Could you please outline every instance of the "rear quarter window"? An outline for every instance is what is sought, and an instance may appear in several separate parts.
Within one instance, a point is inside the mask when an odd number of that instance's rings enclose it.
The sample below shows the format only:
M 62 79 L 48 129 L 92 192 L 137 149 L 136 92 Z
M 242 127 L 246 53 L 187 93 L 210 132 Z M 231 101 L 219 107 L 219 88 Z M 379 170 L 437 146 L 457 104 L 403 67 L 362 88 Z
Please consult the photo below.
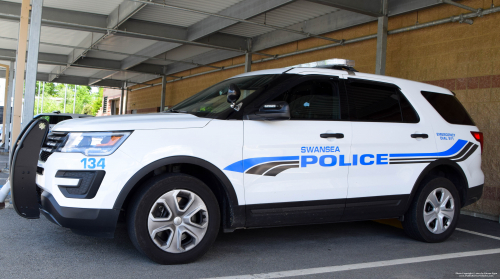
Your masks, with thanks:
M 462 125 L 469 125 L 476 126 L 472 119 L 463 106 L 455 96 L 446 94 L 426 91 L 421 92 L 425 98 L 434 108 L 448 123 Z

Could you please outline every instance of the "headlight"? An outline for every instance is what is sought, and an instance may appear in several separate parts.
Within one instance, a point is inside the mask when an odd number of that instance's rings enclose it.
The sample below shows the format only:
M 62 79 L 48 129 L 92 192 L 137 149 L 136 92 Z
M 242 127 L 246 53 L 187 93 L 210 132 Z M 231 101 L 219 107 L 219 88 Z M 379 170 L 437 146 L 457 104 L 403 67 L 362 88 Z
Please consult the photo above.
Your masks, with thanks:
M 69 133 L 68 138 L 63 147 L 58 150 L 59 152 L 72 153 L 81 153 L 88 156 L 104 156 L 112 154 L 128 137 L 132 132 L 78 132 L 76 133 Z

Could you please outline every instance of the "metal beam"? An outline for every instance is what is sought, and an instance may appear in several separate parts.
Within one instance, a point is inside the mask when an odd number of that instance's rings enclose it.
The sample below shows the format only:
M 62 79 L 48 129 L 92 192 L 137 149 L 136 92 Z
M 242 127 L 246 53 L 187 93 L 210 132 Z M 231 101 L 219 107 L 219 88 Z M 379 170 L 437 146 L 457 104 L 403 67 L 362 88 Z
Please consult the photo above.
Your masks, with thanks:
M 113 74 L 121 71 L 126 72 L 146 74 L 156 74 L 158 75 L 162 73 L 162 66 L 153 64 L 141 64 L 135 69 L 121 70 L 121 62 L 117 60 L 112 60 L 88 57 L 82 58 L 74 63 L 70 63 L 66 62 L 66 56 L 62 55 L 46 53 L 39 53 L 38 62 L 39 64 L 63 66 L 64 68 L 73 67 L 93 69 L 99 69 L 107 71 L 114 71 Z M 0 58 L 3 58 L 11 60 L 15 59 L 16 52 L 14 50 L 0 49 Z M 51 74 L 53 79 L 57 77 L 64 74 L 56 69 Z M 188 63 L 191 64 L 200 65 L 195 63 Z M 176 75 L 171 77 L 177 77 Z M 50 79 L 46 81 L 51 81 Z
M 106 27 L 94 27 L 93 30 L 100 30 L 101 32 L 105 32 L 105 34 L 96 36 L 94 40 L 94 34 L 89 34 L 85 40 L 81 43 L 85 43 L 90 40 L 90 44 L 88 46 L 88 50 L 75 49 L 68 57 L 68 63 L 73 63 L 85 55 L 87 51 L 93 48 L 111 34 L 112 31 L 115 30 L 123 23 L 145 6 L 144 4 L 134 3 L 126 0 L 122 3 L 113 11 L 106 17 Z M 73 24 L 65 22 L 59 23 L 57 20 L 52 22 L 57 24 L 64 24 L 68 26 L 83 26 L 80 24 Z M 67 67 L 56 70 L 58 74 L 63 74 Z M 52 23 L 50 21 L 45 21 L 50 25 Z M 92 29 L 93 25 L 89 26 L 85 26 Z
M 386 57 L 387 45 L 388 25 L 387 6 L 388 0 L 382 0 L 383 10 L 383 15 L 378 18 L 377 40 L 376 59 L 376 64 L 375 73 L 381 75 L 385 75 L 386 61 Z
M 167 84 L 166 76 L 162 76 L 162 82 L 161 95 L 160 112 L 163 112 L 165 109 L 166 91 L 166 82 Z
M 251 51 L 250 53 L 252 46 L 252 40 L 250 37 L 247 42 L 247 50 L 250 51 L 245 54 L 245 68 L 244 66 L 245 72 L 250 72 L 251 70 L 252 60 L 252 56 Z
M 234 18 L 243 19 L 247 20 L 253 17 L 280 7 L 295 1 L 296 0 L 244 0 L 227 8 L 217 14 L 224 16 L 228 16 Z M 237 21 L 222 18 L 212 17 L 208 17 L 200 21 L 189 27 L 187 40 L 195 40 L 229 27 L 238 23 Z
M 313 32 L 322 34 L 339 30 L 366 23 L 375 21 L 376 18 L 369 16 L 344 10 L 340 10 L 309 20 L 305 23 L 298 23 L 288 27 L 297 29 L 302 28 L 307 32 Z M 252 45 L 254 51 L 258 51 L 302 39 L 301 37 L 295 34 L 292 34 L 281 31 L 272 31 L 253 38 Z
M 41 60 L 52 61 L 62 63 L 66 63 L 66 55 L 53 54 L 49 53 L 39 53 L 38 55 L 38 59 Z M 11 60 L 16 58 L 16 52 L 15 50 L 5 49 L 0 49 L 0 57 L 5 58 Z
M 121 89 L 120 103 L 119 112 L 120 115 L 123 115 L 124 113 L 123 108 L 124 110 L 124 103 L 125 91 L 127 87 L 127 86 L 126 82 L 124 82 Z
M 296 0 L 244 0 L 225 9 L 218 14 L 244 19 L 247 19 L 295 1 Z M 187 29 L 187 35 L 186 40 L 190 41 L 194 41 L 215 33 L 223 29 L 239 23 L 233 20 L 224 19 L 212 17 L 208 17 L 194 24 Z M 172 42 L 159 42 L 136 53 L 140 55 L 151 55 L 156 56 L 178 47 L 183 44 Z M 130 57 L 123 60 L 122 65 L 124 69 L 132 67 L 145 61 L 148 59 L 135 57 Z
M 26 66 L 26 76 L 24 100 L 23 113 L 23 120 L 21 127 L 22 130 L 34 116 L 35 95 L 36 85 L 36 77 L 38 69 L 38 64 L 39 46 L 41 30 L 41 22 L 42 14 L 43 0 L 32 0 L 31 11 L 31 17 L 29 29 L 29 33 L 28 54 Z
M 320 34 L 331 32 L 367 23 L 376 21 L 377 18 L 345 10 L 341 10 L 309 20 L 304 23 L 300 23 L 287 27 L 290 28 L 301 29 L 305 32 Z M 303 39 L 300 35 L 277 30 L 253 38 L 252 43 L 252 50 L 256 52 L 287 43 Z M 440 0 L 399 0 L 397 1 L 389 1 L 388 12 L 389 15 L 396 15 L 441 4 Z M 223 51 L 214 50 L 202 55 L 194 56 L 188 59 L 196 63 L 201 63 L 208 64 L 235 57 L 242 55 L 236 52 L 231 53 Z M 198 25 L 199 30 L 204 30 L 207 32 L 217 30 L 214 26 L 222 27 L 223 19 L 210 17 L 203 20 L 189 28 L 189 35 Z M 169 64 L 168 74 L 172 74 L 197 67 L 190 65 L 182 65 L 178 63 Z M 247 1 L 243 1 L 230 7 L 238 7 L 242 10 L 236 12 L 242 13 L 245 11 L 251 10 L 255 7 L 248 5 Z M 149 80 L 142 77 L 137 77 L 143 82 Z M 264 6 L 271 3 L 259 3 Z M 153 47 L 148 51 L 155 51 Z M 226 25 L 232 22 L 226 21 Z M 243 17 L 241 14 L 237 17 Z M 129 60 L 129 57 L 123 61 Z
M 392 16 L 406 13 L 411 12 L 422 9 L 442 4 L 442 0 L 401 0 L 397 1 L 390 1 L 388 7 L 388 16 Z
M 333 7 L 366 15 L 374 17 L 378 17 L 383 15 L 382 6 L 382 2 L 374 0 L 359 0 L 355 1 L 349 0 L 309 0 L 307 1 L 318 3 L 324 5 Z
M 14 67 L 14 61 L 10 61 L 9 74 L 8 80 L 9 79 L 7 91 L 6 101 L 4 104 L 4 130 L 2 135 L 4 142 L 4 152 L 8 152 L 11 141 L 9 136 L 11 132 L 12 110 L 12 98 L 14 91 L 15 84 L 14 83 L 15 72 Z
M 50 24 L 46 23 L 42 24 L 45 26 L 51 26 L 61 28 L 84 31 L 89 31 L 89 29 L 82 26 L 86 26 L 107 27 L 107 16 L 103 15 L 61 9 L 44 7 L 43 10 L 42 20 L 52 20 L 75 24 L 74 26 L 62 25 L 55 23 Z M 0 19 L 15 20 L 19 20 L 21 8 L 21 4 L 12 2 L 0 1 Z
M 197 63 L 209 64 L 239 56 L 242 54 L 237 52 L 232 52 L 217 50 L 213 50 L 208 52 L 197 55 L 190 58 L 189 59 Z M 196 68 L 196 66 L 189 65 L 177 63 L 169 64 L 165 74 L 169 75 L 191 69 Z
M 474 12 L 481 13 L 482 9 L 477 9 L 458 3 L 457 3 L 451 0 L 443 0 L 443 3 L 449 4 L 464 9 Z
M 6 112 L 6 106 L 11 104 L 7 101 L 8 99 L 8 92 L 10 77 L 10 71 L 11 71 L 15 70 L 9 65 L 0 64 L 0 78 L 4 78 L 6 79 L 5 83 L 4 94 L 4 105 L 3 114 L 2 133 L 2 137 L 1 139 L 2 143 L 5 143 L 5 134 Z M 13 62 L 9 63 L 12 64 L 12 63 Z
M 123 81 L 116 80 L 112 80 L 106 79 L 107 80 L 102 80 L 94 84 L 95 86 L 108 87 L 121 88 L 123 85 Z
M 283 27 L 262 23 L 252 21 L 235 17 L 214 13 L 188 8 L 162 3 L 151 2 L 139 0 L 128 0 L 131 1 L 146 4 L 167 8 L 176 10 L 185 11 L 193 13 L 201 14 L 233 21 L 241 23 L 245 23 L 255 25 L 272 29 L 276 30 L 280 30 L 297 34 L 301 34 L 303 36 L 308 37 L 312 37 L 326 40 L 336 42 L 341 42 L 335 39 L 313 34 L 304 32 L 299 30 L 290 29 Z

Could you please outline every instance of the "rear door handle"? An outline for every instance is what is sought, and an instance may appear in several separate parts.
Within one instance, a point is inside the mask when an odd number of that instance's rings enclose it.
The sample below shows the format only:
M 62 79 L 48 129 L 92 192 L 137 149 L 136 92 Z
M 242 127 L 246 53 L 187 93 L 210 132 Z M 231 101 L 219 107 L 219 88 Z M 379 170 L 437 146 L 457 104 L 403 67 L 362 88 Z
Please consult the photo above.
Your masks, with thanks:
M 428 138 L 428 134 L 411 134 L 411 138 Z
M 319 137 L 324 138 L 344 138 L 344 134 L 340 133 L 324 133 L 319 135 L 321 136 Z

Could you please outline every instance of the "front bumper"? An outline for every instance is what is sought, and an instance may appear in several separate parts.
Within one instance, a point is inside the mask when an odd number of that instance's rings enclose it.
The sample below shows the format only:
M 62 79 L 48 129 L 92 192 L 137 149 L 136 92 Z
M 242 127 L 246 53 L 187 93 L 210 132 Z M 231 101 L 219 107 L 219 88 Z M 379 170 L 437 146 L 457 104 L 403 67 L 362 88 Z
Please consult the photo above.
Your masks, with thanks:
M 93 209 L 81 208 L 63 207 L 59 205 L 55 199 L 50 193 L 43 191 L 41 197 L 40 211 L 47 219 L 56 224 L 63 227 L 70 228 L 75 233 L 83 235 L 100 237 L 113 238 L 120 211 L 112 209 Z

